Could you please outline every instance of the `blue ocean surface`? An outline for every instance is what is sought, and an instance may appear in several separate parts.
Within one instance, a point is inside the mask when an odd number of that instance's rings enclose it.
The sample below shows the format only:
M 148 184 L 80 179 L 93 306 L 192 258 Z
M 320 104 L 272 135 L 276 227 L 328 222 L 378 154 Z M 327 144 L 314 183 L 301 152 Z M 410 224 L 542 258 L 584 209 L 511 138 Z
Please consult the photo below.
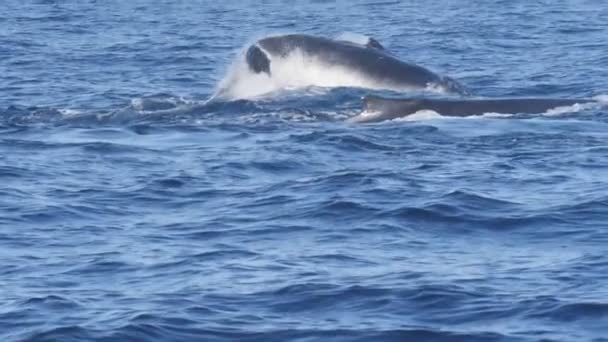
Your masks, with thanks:
M 452 119 L 435 115 L 373 124 L 352 124 L 345 120 L 361 112 L 361 97 L 371 92 L 360 88 L 313 87 L 276 90 L 272 95 L 208 101 L 235 70 L 246 46 L 270 34 L 303 33 L 327 37 L 356 36 L 374 37 L 397 57 L 459 80 L 477 97 L 607 98 L 608 92 L 608 5 L 596 0 L 542 1 L 188 1 L 184 0 L 84 1 L 2 0 L 0 16 L 0 341 L 608 341 L 608 109 L 596 107 L 575 107 L 533 115 L 488 115 Z M 252 82 L 247 90 L 264 88 L 263 82 Z

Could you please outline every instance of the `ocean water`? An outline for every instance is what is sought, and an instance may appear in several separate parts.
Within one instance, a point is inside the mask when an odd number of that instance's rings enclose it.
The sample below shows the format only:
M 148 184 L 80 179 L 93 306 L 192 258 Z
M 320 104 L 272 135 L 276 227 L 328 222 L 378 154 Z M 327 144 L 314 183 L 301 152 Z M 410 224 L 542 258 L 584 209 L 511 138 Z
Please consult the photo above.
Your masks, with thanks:
M 596 107 L 570 108 L 541 114 L 455 118 L 431 116 L 374 124 L 350 124 L 344 120 L 359 113 L 366 89 L 314 87 L 279 89 L 265 96 L 250 97 L 248 92 L 268 85 L 254 79 L 232 99 L 207 102 L 238 68 L 243 49 L 256 39 L 270 34 L 305 33 L 331 37 L 367 35 L 375 38 L 396 56 L 459 80 L 477 97 L 605 97 L 608 93 L 608 7 L 600 1 L 244 1 L 27 1 L 3 0 L 0 13 L 0 340 L 12 341 L 608 341 L 608 110 Z

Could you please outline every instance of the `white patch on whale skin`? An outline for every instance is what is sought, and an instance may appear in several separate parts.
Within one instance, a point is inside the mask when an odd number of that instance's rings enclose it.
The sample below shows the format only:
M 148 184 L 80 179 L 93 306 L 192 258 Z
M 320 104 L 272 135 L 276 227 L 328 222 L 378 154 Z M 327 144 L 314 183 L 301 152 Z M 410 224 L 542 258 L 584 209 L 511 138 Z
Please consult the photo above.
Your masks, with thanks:
M 349 87 L 379 90 L 410 91 L 421 90 L 414 86 L 399 86 L 369 77 L 358 70 L 346 67 L 340 64 L 331 64 L 318 58 L 305 53 L 300 49 L 296 49 L 284 57 L 278 57 L 267 54 L 270 60 L 270 75 L 263 73 L 256 74 L 250 70 L 245 59 L 245 51 L 242 51 L 229 68 L 227 74 L 219 83 L 217 90 L 212 98 L 219 98 L 228 100 L 247 99 L 253 99 L 263 97 L 281 90 L 300 89 L 310 87 L 332 88 L 339 87 Z M 442 93 L 446 91 L 442 86 L 428 85 L 427 90 Z

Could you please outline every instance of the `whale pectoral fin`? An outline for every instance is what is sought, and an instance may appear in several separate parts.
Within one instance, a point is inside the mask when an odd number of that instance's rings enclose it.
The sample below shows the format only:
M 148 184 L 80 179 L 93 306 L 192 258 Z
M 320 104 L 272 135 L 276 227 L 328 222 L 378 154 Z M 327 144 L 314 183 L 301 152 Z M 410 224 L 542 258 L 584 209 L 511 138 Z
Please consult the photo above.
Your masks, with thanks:
M 368 41 L 365 46 L 369 48 L 372 48 L 384 51 L 387 50 L 375 39 L 370 37 L 369 36 Z
M 256 73 L 260 73 L 264 72 L 270 75 L 270 61 L 266 54 L 256 45 L 252 45 L 247 51 L 246 56 L 246 60 L 250 70 Z

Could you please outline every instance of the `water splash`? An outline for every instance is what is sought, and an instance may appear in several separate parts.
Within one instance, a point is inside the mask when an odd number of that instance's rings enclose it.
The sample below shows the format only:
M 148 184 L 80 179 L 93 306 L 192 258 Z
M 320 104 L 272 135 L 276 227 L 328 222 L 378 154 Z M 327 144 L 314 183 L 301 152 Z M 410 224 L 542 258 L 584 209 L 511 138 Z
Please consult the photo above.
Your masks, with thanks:
M 401 92 L 421 91 L 419 87 L 407 85 L 396 85 L 381 79 L 377 79 L 363 73 L 356 69 L 343 64 L 329 61 L 310 54 L 297 47 L 285 56 L 278 56 L 266 53 L 271 62 L 271 74 L 253 72 L 249 67 L 246 60 L 246 50 L 251 45 L 246 45 L 237 55 L 230 65 L 226 74 L 219 83 L 211 100 L 259 99 L 275 95 L 280 92 L 313 87 L 328 88 L 344 87 L 377 90 L 391 90 Z M 445 93 L 460 87 L 457 82 L 447 77 L 442 77 L 442 84 L 429 83 L 423 88 L 424 92 Z M 366 45 L 370 37 L 363 35 L 351 33 L 342 33 L 337 39 L 361 45 Z M 457 89 L 463 93 L 467 92 L 463 89 Z M 258 45 L 259 49 L 265 52 L 263 48 Z
M 331 64 L 309 55 L 298 49 L 286 56 L 272 59 L 272 75 L 262 73 L 256 74 L 250 70 L 245 60 L 243 51 L 238 55 L 224 78 L 219 82 L 218 90 L 212 98 L 228 100 L 245 99 L 257 99 L 285 91 L 315 87 L 317 92 L 320 88 L 333 88 L 347 86 L 358 88 L 383 89 L 382 84 L 348 68 L 335 64 Z

